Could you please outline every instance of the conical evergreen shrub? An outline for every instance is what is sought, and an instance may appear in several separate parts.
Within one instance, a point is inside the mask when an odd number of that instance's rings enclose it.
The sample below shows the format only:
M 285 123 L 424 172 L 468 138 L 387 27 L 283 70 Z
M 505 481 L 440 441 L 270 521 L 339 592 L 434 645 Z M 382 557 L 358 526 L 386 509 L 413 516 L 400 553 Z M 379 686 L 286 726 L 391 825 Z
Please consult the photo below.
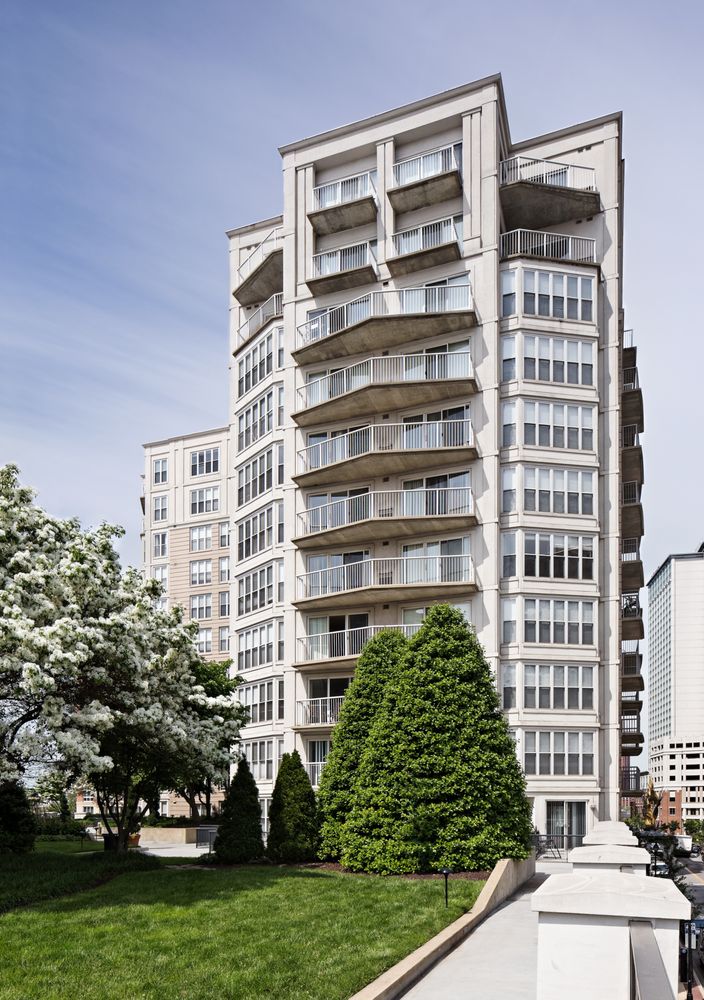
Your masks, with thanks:
M 331 750 L 321 774 L 318 799 L 321 821 L 321 841 L 319 854 L 323 858 L 339 859 L 341 851 L 341 832 L 352 805 L 352 793 L 356 781 L 361 758 L 373 722 L 381 706 L 389 679 L 397 668 L 408 645 L 406 638 L 398 631 L 387 630 L 376 634 L 365 646 L 357 662 L 354 679 L 345 694 L 337 724 L 333 731 Z
M 238 764 L 236 773 L 232 779 L 222 805 L 220 823 L 213 847 L 217 861 L 230 864 L 251 862 L 259 859 L 265 854 L 261 831 L 261 809 L 257 787 L 246 759 L 241 759 Z
M 501 712 L 492 674 L 474 633 L 458 610 L 441 604 L 431 609 L 387 688 L 386 698 L 375 720 L 361 760 L 353 806 L 342 833 L 342 864 L 354 870 L 387 873 L 435 871 L 445 867 L 455 870 L 489 870 L 501 857 L 522 858 L 528 854 L 531 831 L 531 815 L 523 778 L 507 723 Z
M 19 782 L 12 780 L 0 781 L 0 854 L 14 853 L 19 854 L 29 853 L 33 850 L 36 830 L 36 823 L 25 790 Z
M 283 754 L 272 796 L 269 815 L 270 825 L 267 843 L 267 855 L 270 860 L 280 863 L 295 863 L 315 860 L 317 856 L 318 828 L 315 795 L 297 750 L 290 754 Z

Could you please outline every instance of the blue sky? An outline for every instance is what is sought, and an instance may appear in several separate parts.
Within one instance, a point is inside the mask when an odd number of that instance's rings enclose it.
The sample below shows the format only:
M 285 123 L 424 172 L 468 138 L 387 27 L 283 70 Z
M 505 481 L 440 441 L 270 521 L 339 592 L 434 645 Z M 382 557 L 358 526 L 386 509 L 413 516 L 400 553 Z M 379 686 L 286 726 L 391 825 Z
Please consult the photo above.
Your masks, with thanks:
M 104 519 L 125 525 L 124 559 L 139 563 L 141 443 L 148 440 L 227 422 L 227 270 L 225 229 L 279 213 L 281 185 L 278 145 L 499 71 L 503 74 L 513 138 L 520 139 L 616 110 L 623 109 L 627 166 L 625 248 L 627 326 L 635 327 L 646 400 L 646 574 L 669 552 L 692 549 L 704 539 L 700 388 L 704 366 L 699 295 L 702 225 L 702 4 L 526 3 L 301 0 L 296 2 L 106 2 L 4 0 L 0 19 L 0 463 L 16 461 L 49 510 L 94 524 Z

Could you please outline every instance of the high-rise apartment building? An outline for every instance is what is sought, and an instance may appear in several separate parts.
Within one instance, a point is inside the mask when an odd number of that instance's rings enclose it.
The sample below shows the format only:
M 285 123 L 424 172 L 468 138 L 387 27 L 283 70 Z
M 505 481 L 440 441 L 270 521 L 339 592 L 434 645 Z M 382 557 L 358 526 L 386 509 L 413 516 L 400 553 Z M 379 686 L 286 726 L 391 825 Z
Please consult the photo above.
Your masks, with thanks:
M 385 626 L 413 635 L 430 605 L 446 601 L 462 609 L 486 651 L 513 731 L 540 832 L 579 836 L 598 818 L 617 818 L 627 756 L 640 750 L 622 705 L 641 682 L 637 641 L 643 634 L 637 592 L 643 581 L 639 554 L 642 406 L 631 341 L 624 341 L 621 280 L 623 183 L 620 115 L 612 115 L 519 143 L 512 140 L 498 75 L 283 147 L 283 214 L 229 232 L 231 289 L 231 457 L 227 467 L 232 534 L 232 654 L 253 719 L 243 732 L 244 746 L 266 804 L 282 750 L 298 749 L 316 786 L 342 700 L 364 642 Z
M 697 552 L 670 555 L 648 581 L 648 665 L 649 769 L 656 790 L 665 793 L 660 814 L 662 819 L 704 819 L 704 544 Z

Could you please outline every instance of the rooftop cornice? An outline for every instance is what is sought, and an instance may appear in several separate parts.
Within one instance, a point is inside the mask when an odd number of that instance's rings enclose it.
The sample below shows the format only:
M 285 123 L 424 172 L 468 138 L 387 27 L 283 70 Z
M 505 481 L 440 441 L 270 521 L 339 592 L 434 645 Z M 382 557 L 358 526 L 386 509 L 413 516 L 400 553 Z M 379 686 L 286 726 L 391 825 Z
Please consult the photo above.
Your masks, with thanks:
M 147 442 L 142 445 L 144 449 L 164 446 L 175 442 L 182 441 L 191 440 L 195 438 L 205 438 L 229 432 L 229 427 L 225 426 L 207 430 L 174 436 L 164 439 Z

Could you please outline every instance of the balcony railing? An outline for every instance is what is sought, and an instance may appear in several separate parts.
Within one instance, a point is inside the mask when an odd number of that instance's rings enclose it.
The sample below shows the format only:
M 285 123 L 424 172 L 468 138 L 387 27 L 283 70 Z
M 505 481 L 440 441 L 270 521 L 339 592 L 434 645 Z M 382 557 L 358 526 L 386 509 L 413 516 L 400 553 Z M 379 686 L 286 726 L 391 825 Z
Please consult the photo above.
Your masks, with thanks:
M 281 317 L 283 312 L 283 293 L 275 293 L 255 311 L 239 329 L 238 334 L 238 346 L 244 344 L 268 322 L 272 319 L 277 317 Z
M 393 255 L 397 257 L 431 249 L 455 242 L 459 242 L 460 237 L 453 217 L 448 217 L 398 232 L 393 235 Z
M 545 232 L 536 230 L 518 229 L 501 235 L 500 253 L 502 258 L 514 256 L 529 256 L 581 263 L 596 263 L 596 242 L 593 238 L 571 236 L 564 234 Z
M 277 227 L 267 234 L 263 240 L 242 263 L 238 270 L 238 283 L 241 284 L 252 272 L 256 270 L 268 255 L 283 246 L 283 227 Z
M 640 769 L 636 767 L 621 768 L 620 787 L 622 793 L 635 792 L 640 791 Z
M 621 558 L 624 562 L 640 560 L 640 539 L 636 538 L 626 538 L 622 540 L 621 549 Z
M 309 535 L 370 519 L 428 517 L 449 515 L 468 516 L 474 514 L 473 497 L 470 487 L 444 489 L 427 489 L 371 492 L 335 501 L 308 509 L 298 515 L 300 535 Z
M 399 187 L 420 181 L 455 169 L 460 170 L 461 158 L 461 144 L 454 144 L 427 151 L 419 155 L 394 162 L 393 171 L 394 186 Z
M 630 735 L 635 734 L 639 734 L 641 731 L 641 723 L 639 717 L 636 715 L 622 715 L 620 721 L 620 729 L 621 733 Z
M 312 786 L 314 788 L 318 787 L 321 773 L 326 762 L 322 762 L 308 762 L 304 765 Z
M 622 428 L 621 433 L 621 448 L 640 447 L 640 442 L 639 433 L 637 425 L 627 425 Z
M 593 168 L 563 163 L 556 161 L 538 159 L 522 156 L 517 156 L 501 162 L 500 167 L 500 185 L 518 182 L 526 182 L 535 184 L 569 188 L 585 191 L 596 191 L 595 172 Z
M 623 349 L 629 349 L 635 347 L 634 329 L 628 329 L 623 331 Z
M 328 209 L 340 205 L 359 200 L 366 197 L 377 198 L 375 183 L 376 171 L 367 171 L 317 186 L 313 190 L 313 204 L 316 211 Z
M 467 379 L 473 376 L 471 357 L 468 352 L 447 353 L 373 357 L 306 384 L 297 391 L 300 408 L 306 409 L 362 388 L 373 385 L 388 385 L 406 382 L 431 381 L 444 381 L 452 379 Z
M 637 482 L 628 482 L 622 484 L 622 501 L 623 505 L 637 504 L 641 502 L 642 485 Z
M 297 724 L 301 726 L 324 725 L 333 725 L 338 722 L 340 710 L 343 700 L 343 696 L 303 700 L 297 702 Z
M 374 249 L 371 242 L 352 244 L 316 254 L 312 259 L 312 278 L 317 279 L 331 275 L 354 270 L 370 266 L 376 271 L 377 265 Z
M 370 587 L 423 585 L 424 584 L 473 583 L 474 575 L 472 559 L 469 555 L 449 555 L 420 557 L 368 559 L 307 573 L 298 577 L 298 595 L 301 600 Z
M 304 662 L 358 656 L 366 643 L 375 635 L 384 630 L 398 631 L 410 639 L 420 628 L 420 624 L 405 625 L 367 626 L 348 630 L 315 634 L 297 638 L 297 662 Z
M 637 367 L 632 367 L 630 368 L 624 368 L 622 375 L 623 382 L 622 383 L 624 392 L 639 388 L 639 384 L 638 371 Z
M 432 450 L 473 446 L 473 434 L 470 420 L 451 420 L 447 421 L 432 421 L 396 424 L 379 424 L 369 425 L 310 446 L 298 452 L 299 472 L 304 473 L 367 454 L 400 451 Z
M 622 618 L 638 618 L 642 617 L 642 610 L 639 599 L 638 593 L 626 593 L 622 595 Z
M 341 332 L 368 319 L 393 316 L 443 313 L 473 310 L 471 288 L 467 283 L 451 286 L 413 287 L 397 290 L 373 291 L 342 305 L 333 307 L 298 328 L 298 339 L 301 347 L 313 342 Z

